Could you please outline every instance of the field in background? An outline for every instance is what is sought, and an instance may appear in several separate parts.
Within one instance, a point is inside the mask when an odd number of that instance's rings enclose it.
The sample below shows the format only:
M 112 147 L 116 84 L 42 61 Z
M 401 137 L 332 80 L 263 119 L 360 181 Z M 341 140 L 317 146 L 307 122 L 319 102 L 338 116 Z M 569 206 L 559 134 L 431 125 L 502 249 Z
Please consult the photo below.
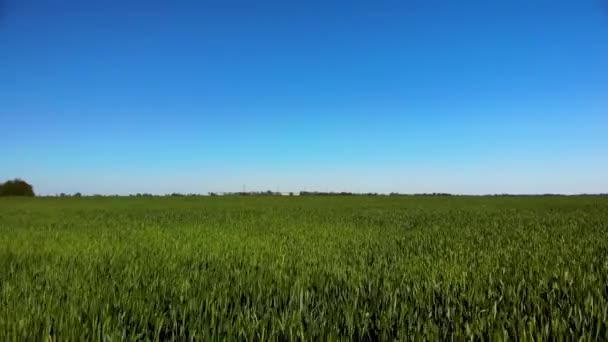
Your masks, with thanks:
M 431 339 L 472 336 L 496 338 L 513 337 L 583 336 L 587 339 L 608 339 L 608 197 L 189 197 L 180 198 L 0 198 L 0 340 L 30 337 L 37 339 L 90 340 L 133 338 L 168 339 L 186 337 L 205 340 L 224 337 L 254 340 L 283 339 L 331 340 L 341 337 L 376 340 L 403 339 L 421 334 Z

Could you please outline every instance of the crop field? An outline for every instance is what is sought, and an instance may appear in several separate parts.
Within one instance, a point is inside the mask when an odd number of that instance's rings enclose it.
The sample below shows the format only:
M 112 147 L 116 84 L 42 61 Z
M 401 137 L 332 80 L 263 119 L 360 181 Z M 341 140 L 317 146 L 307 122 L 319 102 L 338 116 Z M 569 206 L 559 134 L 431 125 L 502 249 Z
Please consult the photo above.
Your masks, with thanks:
M 499 339 L 563 339 L 608 340 L 608 197 L 593 196 L 567 197 L 419 197 L 415 196 L 341 197 L 235 197 L 69 198 L 0 199 L 0 340 L 228 340 L 318 340 Z

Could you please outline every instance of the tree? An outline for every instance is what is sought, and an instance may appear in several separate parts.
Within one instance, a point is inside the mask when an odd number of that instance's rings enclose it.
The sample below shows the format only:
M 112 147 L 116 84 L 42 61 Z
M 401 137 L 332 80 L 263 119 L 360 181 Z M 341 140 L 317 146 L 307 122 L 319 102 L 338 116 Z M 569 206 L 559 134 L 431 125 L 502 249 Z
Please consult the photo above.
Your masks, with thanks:
M 10 180 L 4 183 L 0 184 L 0 196 L 27 196 L 31 197 L 35 196 L 32 185 L 31 185 L 24 181 L 20 179 L 13 179 L 15 180 Z

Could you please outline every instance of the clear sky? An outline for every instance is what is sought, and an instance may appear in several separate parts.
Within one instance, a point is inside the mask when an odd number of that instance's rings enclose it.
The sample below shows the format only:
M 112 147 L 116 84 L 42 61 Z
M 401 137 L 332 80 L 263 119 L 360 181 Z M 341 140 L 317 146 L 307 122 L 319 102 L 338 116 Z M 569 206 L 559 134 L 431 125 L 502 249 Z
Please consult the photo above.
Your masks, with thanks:
M 277 189 L 281 191 L 318 190 L 367 192 L 542 193 L 608 192 L 608 3 L 599 0 L 419 1 L 122 1 L 0 0 L 0 180 L 21 177 L 32 183 L 39 194 L 83 192 L 111 194 L 228 191 Z

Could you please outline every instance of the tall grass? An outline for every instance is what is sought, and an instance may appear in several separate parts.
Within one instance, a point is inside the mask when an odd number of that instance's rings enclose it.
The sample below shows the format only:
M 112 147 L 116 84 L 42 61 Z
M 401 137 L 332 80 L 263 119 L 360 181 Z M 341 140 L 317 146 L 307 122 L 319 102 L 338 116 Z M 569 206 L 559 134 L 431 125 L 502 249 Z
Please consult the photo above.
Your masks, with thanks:
M 167 339 L 328 340 L 404 340 L 419 337 L 430 339 L 548 339 L 554 337 L 608 340 L 608 200 L 604 197 L 468 197 L 446 198 L 406 197 L 311 197 L 218 197 L 210 198 L 116 198 L 0 199 L 0 340 L 42 339 L 73 340 Z

